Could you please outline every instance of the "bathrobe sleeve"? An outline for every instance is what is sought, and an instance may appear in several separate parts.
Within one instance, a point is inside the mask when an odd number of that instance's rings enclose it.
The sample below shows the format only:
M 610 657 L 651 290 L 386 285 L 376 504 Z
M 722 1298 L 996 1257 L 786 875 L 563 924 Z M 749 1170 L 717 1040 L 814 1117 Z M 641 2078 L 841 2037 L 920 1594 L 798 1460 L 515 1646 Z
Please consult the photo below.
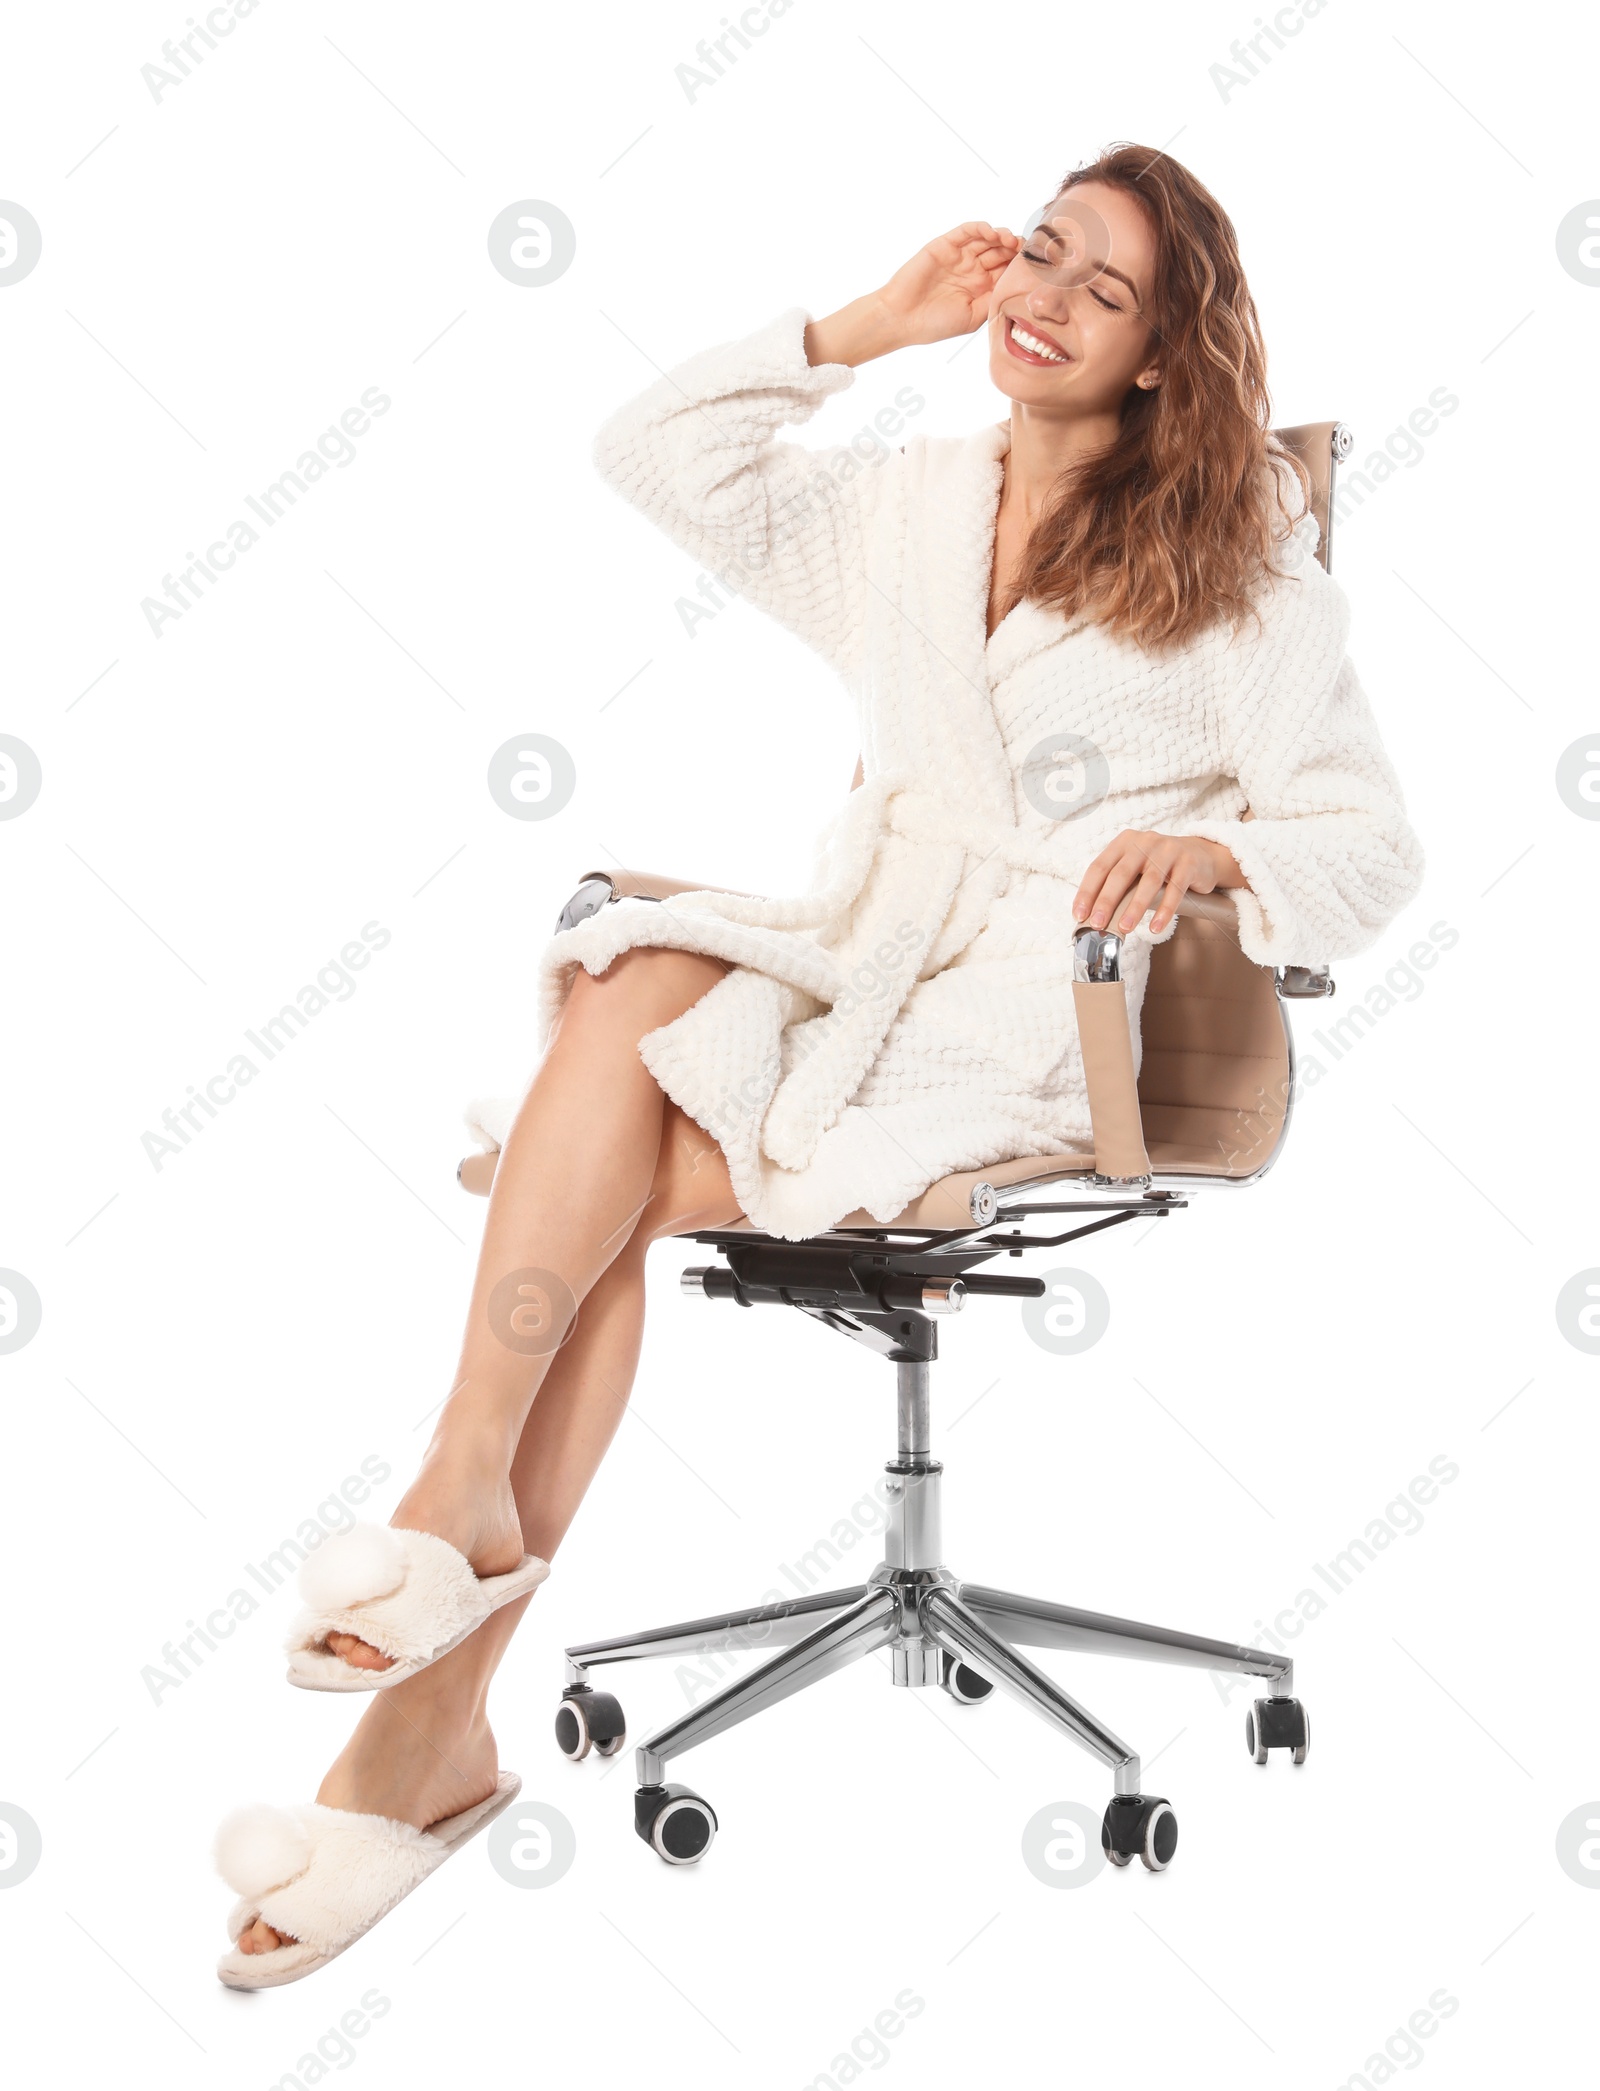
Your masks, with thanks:
M 1227 846 L 1249 883 L 1235 892 L 1244 951 L 1259 963 L 1315 965 L 1365 950 L 1421 887 L 1422 848 L 1407 819 L 1402 794 L 1347 648 L 1348 598 L 1315 559 L 1316 521 L 1302 516 L 1294 532 L 1291 575 L 1259 591 L 1262 630 L 1247 625 L 1222 658 L 1219 734 L 1252 819 L 1199 820 L 1186 830 Z
M 809 314 L 795 306 L 749 336 L 695 353 L 611 416 L 597 433 L 593 461 L 606 481 L 731 591 L 759 606 L 847 675 L 857 655 L 864 614 L 863 485 L 877 468 L 843 445 L 829 453 L 774 439 L 779 428 L 808 421 L 828 396 L 854 383 L 854 369 L 842 364 L 809 365 L 802 341 Z

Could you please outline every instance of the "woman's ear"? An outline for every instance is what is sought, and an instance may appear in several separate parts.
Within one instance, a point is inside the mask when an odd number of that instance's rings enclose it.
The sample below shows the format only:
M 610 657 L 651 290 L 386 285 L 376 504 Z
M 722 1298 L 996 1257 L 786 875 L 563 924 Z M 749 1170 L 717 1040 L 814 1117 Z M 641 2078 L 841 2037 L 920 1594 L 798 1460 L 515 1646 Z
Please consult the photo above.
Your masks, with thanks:
M 1138 375 L 1136 383 L 1140 389 L 1150 390 L 1158 388 L 1160 381 L 1160 374 L 1158 369 L 1154 365 Z

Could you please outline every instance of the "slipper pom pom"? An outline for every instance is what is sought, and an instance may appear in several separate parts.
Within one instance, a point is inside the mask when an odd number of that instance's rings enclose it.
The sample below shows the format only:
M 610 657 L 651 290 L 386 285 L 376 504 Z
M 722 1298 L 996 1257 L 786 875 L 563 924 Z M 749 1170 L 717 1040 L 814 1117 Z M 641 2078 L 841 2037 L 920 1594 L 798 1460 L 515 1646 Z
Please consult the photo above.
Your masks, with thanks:
M 387 1526 L 362 1523 L 329 1539 L 308 1555 L 299 1572 L 298 1587 L 303 1600 L 317 1612 L 339 1612 L 366 1601 L 387 1596 L 400 1587 L 405 1571 L 405 1557 L 395 1532 Z
M 255 1899 L 287 1884 L 306 1871 L 312 1856 L 312 1841 L 304 1824 L 289 1811 L 262 1803 L 242 1807 L 226 1818 L 217 1831 L 214 1848 L 216 1866 L 223 1879 L 242 1897 Z

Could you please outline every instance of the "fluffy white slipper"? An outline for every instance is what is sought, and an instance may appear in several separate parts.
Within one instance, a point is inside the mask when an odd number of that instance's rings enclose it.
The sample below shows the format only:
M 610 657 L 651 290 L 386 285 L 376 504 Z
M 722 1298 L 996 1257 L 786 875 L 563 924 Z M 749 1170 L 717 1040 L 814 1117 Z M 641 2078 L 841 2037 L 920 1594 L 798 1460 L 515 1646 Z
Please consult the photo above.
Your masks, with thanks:
M 310 1690 L 363 1692 L 385 1689 L 418 1672 L 454 1648 L 500 1607 L 534 1590 L 550 1573 L 548 1563 L 530 1554 L 509 1574 L 479 1579 L 464 1554 L 430 1533 L 360 1523 L 324 1543 L 303 1562 L 297 1583 L 306 1608 L 296 1619 L 287 1640 L 290 1683 Z M 350 1633 L 394 1659 L 386 1670 L 359 1670 L 324 1646 L 329 1632 Z
M 495 1795 L 422 1831 L 403 1822 L 309 1803 L 288 1810 L 259 1804 L 239 1809 L 218 1828 L 215 1850 L 217 1869 L 240 1897 L 229 1918 L 229 1936 L 236 1944 L 217 1963 L 219 1979 L 233 1989 L 261 1989 L 294 1981 L 327 1964 L 363 1936 L 451 1855 L 512 1802 L 522 1786 L 516 1773 L 501 1772 Z M 246 1953 L 236 1946 L 240 1935 L 258 1916 L 293 1940 L 266 1953 Z

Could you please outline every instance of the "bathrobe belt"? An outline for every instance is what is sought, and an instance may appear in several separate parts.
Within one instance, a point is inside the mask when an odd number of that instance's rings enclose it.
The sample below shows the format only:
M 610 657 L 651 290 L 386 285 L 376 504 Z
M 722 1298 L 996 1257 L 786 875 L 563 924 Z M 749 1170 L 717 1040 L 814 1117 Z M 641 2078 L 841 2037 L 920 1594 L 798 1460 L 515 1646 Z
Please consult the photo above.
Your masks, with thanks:
M 1080 853 L 1067 854 L 1053 836 L 1048 842 L 1029 838 L 1021 829 L 921 790 L 901 789 L 887 800 L 886 818 L 893 831 L 910 841 L 959 846 L 982 864 L 997 859 L 1013 869 L 1055 878 L 1077 885 L 1083 869 Z

